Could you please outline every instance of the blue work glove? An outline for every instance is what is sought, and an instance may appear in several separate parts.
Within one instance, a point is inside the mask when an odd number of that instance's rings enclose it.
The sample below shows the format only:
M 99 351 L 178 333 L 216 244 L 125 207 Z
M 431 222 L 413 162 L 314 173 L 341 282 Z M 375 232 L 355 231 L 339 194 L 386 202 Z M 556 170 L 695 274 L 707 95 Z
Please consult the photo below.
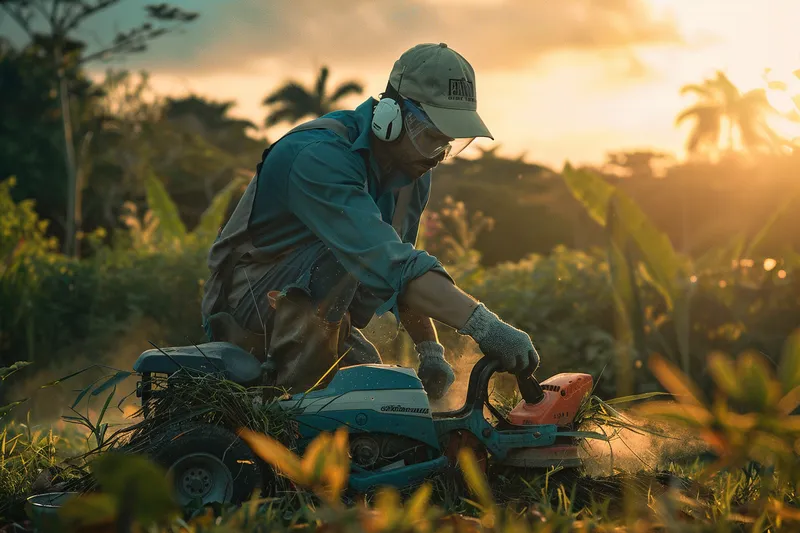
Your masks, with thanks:
M 463 327 L 457 332 L 471 337 L 476 341 L 481 351 L 488 357 L 500 360 L 502 370 L 510 373 L 527 375 L 533 373 L 538 367 L 540 360 L 539 356 L 528 334 L 504 322 L 481 303 L 474 311 Z
M 451 365 L 444 359 L 444 347 L 440 344 L 434 341 L 425 341 L 416 345 L 416 350 L 419 356 L 420 364 L 417 373 L 426 391 L 431 399 L 439 399 L 444 395 L 455 380 L 455 375 Z

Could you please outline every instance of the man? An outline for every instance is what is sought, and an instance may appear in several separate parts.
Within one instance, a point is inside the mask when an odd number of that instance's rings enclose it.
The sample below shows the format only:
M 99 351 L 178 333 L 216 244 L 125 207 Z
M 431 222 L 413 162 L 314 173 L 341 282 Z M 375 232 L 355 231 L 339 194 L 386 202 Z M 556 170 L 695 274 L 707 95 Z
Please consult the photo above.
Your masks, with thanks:
M 260 332 L 270 360 L 288 368 L 277 382 L 306 386 L 315 382 L 334 360 L 343 354 L 344 365 L 382 361 L 375 347 L 360 333 L 375 313 L 394 312 L 414 341 L 420 362 L 417 373 L 430 397 L 442 398 L 454 380 L 454 373 L 444 354 L 433 319 L 472 337 L 486 356 L 500 359 L 503 371 L 529 374 L 538 367 L 539 357 L 528 334 L 509 325 L 457 287 L 437 258 L 414 248 L 421 215 L 429 199 L 432 169 L 441 161 L 455 156 L 477 137 L 493 138 L 477 112 L 474 69 L 462 56 L 443 43 L 418 45 L 404 52 L 395 63 L 380 103 L 370 98 L 352 111 L 336 111 L 290 132 L 265 151 L 255 177 L 213 247 L 208 261 L 212 274 L 205 286 L 203 313 L 208 334 L 218 339 L 208 318 L 218 313 L 229 313 L 247 332 Z

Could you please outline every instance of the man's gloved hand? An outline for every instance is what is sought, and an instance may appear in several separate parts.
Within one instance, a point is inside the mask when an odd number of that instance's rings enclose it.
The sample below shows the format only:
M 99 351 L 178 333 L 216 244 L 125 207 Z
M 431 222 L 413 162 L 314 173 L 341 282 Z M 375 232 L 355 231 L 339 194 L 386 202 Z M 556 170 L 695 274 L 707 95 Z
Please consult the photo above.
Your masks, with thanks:
M 420 360 L 420 364 L 417 373 L 429 397 L 435 400 L 442 397 L 453 383 L 455 379 L 455 375 L 451 365 L 444 359 L 444 347 L 440 344 L 434 341 L 425 341 L 416 345 L 416 349 Z
M 505 371 L 517 374 L 522 373 L 533 373 L 538 367 L 540 360 L 539 356 L 528 334 L 504 322 L 494 313 L 480 303 L 463 327 L 458 332 L 471 337 L 476 341 L 480 349 L 486 356 L 497 359 L 501 362 L 501 368 Z

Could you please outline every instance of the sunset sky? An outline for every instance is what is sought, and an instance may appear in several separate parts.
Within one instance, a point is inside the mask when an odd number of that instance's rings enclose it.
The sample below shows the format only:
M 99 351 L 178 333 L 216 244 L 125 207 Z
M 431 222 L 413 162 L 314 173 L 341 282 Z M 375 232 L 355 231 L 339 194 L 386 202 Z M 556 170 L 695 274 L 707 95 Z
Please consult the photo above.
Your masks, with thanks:
M 150 51 L 113 66 L 149 70 L 158 92 L 181 95 L 190 92 L 219 99 L 236 99 L 234 114 L 261 124 L 267 111 L 259 104 L 266 94 L 291 77 L 310 86 L 322 64 L 330 65 L 332 85 L 355 78 L 365 84 L 365 94 L 343 102 L 352 108 L 370 95 L 375 96 L 384 88 L 393 61 L 406 49 L 420 42 L 444 42 L 465 56 L 476 69 L 478 108 L 504 154 L 517 155 L 527 151 L 527 160 L 560 167 L 566 159 L 576 162 L 601 162 L 607 151 L 655 148 L 682 156 L 688 125 L 676 130 L 673 120 L 679 111 L 693 102 L 692 96 L 680 97 L 679 88 L 722 69 L 744 90 L 763 85 L 763 68 L 772 67 L 788 82 L 791 71 L 800 68 L 800 0 L 283 0 L 189 0 L 172 3 L 202 14 L 182 35 L 165 37 L 153 44 Z M 82 33 L 89 43 L 108 42 L 115 26 L 123 30 L 139 19 L 145 2 L 128 0 L 89 23 Z M 2 19 L 0 30 L 5 35 L 19 35 L 11 20 Z M 286 123 L 267 132 L 272 139 L 290 127 Z M 776 105 L 784 105 L 777 93 L 771 95 Z M 104 64 L 92 67 L 100 73 Z

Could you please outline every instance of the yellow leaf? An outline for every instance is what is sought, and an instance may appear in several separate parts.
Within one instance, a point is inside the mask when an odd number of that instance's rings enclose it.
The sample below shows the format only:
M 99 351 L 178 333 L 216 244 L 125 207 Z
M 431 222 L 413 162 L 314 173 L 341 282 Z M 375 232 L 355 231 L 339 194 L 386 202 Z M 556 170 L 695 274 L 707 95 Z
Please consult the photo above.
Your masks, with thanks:
M 387 529 L 391 528 L 397 521 L 401 504 L 399 493 L 392 487 L 383 487 L 379 492 L 376 499 L 376 510 L 382 515 L 384 523 Z
M 314 484 L 322 478 L 323 471 L 326 460 L 326 452 L 330 449 L 329 447 L 331 438 L 329 433 L 323 432 L 313 439 L 306 449 L 300 464 L 304 477 Z
M 800 385 L 796 386 L 780 399 L 777 406 L 780 413 L 784 415 L 790 415 L 800 404 Z
M 781 418 L 775 421 L 776 425 L 776 431 L 780 431 L 791 434 L 800 432 L 800 416 L 796 415 Z
M 429 483 L 425 483 L 414 492 L 407 505 L 407 513 L 411 516 L 420 517 L 424 515 L 428 507 L 430 497 L 432 493 L 432 488 Z
M 659 418 L 681 422 L 686 425 L 699 428 L 706 427 L 711 423 L 714 417 L 707 409 L 701 406 L 677 403 L 673 402 L 649 402 L 634 408 L 634 410 L 637 414 L 642 416 Z
M 479 466 L 473 451 L 469 448 L 461 448 L 458 453 L 458 461 L 466 482 L 472 492 L 476 495 L 484 513 L 494 515 L 495 505 L 491 490 L 485 477 Z
M 784 519 L 798 521 L 796 520 L 800 520 L 800 510 L 793 508 L 785 506 L 782 502 L 770 498 L 769 502 L 769 506 L 772 512 L 778 515 Z
M 282 472 L 294 482 L 307 487 L 307 481 L 304 477 L 299 457 L 278 441 L 266 435 L 254 432 L 245 428 L 241 428 L 238 432 L 239 436 L 247 443 L 253 452 L 266 462 Z
M 730 429 L 734 429 L 742 432 L 751 430 L 759 423 L 759 414 L 753 413 L 741 414 L 726 410 L 725 412 L 720 414 L 721 421 Z
M 702 406 L 699 393 L 690 379 L 677 368 L 661 356 L 657 354 L 652 354 L 649 360 L 649 366 L 651 370 L 660 383 L 683 404 L 689 404 L 697 406 Z

